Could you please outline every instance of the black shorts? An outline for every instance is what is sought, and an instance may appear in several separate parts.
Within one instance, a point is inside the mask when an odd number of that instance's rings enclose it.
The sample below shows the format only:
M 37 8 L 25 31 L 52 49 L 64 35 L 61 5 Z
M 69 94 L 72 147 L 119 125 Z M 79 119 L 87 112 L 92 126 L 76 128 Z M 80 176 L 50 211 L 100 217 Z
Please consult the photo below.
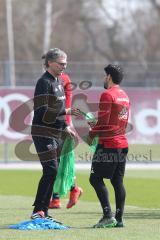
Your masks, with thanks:
M 125 170 L 126 161 L 126 157 L 128 152 L 128 148 L 121 148 L 123 149 L 117 148 L 104 148 L 103 145 L 99 144 L 98 144 L 92 160 L 91 173 L 91 174 L 95 174 L 104 178 L 112 179 L 112 178 L 115 174 L 118 176 L 124 176 Z
M 63 145 L 63 140 L 54 138 L 48 138 L 36 136 L 32 136 L 37 153 L 39 157 L 40 161 L 42 165 L 42 166 L 47 165 L 53 164 L 57 167 L 57 163 L 58 163 L 60 157 L 60 153 Z

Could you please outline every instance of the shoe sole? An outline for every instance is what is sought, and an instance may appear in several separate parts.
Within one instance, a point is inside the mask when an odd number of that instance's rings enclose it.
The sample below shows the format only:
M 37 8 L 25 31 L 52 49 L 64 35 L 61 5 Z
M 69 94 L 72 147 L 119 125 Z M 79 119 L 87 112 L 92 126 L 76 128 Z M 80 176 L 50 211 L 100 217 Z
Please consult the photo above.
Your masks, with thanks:
M 38 216 L 40 217 L 36 217 L 34 218 L 30 217 L 30 219 L 34 220 L 35 219 L 45 219 L 45 217 L 42 217 Z
M 49 209 L 60 209 L 61 207 L 62 206 L 56 207 L 50 207 L 49 205 Z
M 120 228 L 124 227 L 124 224 L 120 225 L 116 224 L 115 228 Z

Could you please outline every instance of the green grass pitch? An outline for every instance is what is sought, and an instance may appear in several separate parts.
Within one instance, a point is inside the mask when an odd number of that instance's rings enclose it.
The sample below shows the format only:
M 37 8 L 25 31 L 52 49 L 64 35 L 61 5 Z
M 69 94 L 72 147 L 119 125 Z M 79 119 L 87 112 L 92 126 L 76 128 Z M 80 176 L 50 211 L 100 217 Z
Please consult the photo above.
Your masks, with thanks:
M 149 240 L 151 239 L 156 240 L 160 239 L 160 193 L 159 189 L 160 183 L 160 170 L 126 170 L 125 183 L 127 192 L 126 205 L 124 218 L 125 220 L 125 228 L 119 229 L 93 229 L 92 225 L 96 223 L 100 218 L 102 214 L 101 208 L 97 200 L 95 193 L 89 183 L 88 179 L 89 175 L 89 171 L 77 171 L 77 183 L 83 188 L 84 192 L 78 204 L 71 209 L 66 209 L 67 197 L 62 199 L 62 208 L 58 210 L 50 210 L 50 214 L 67 225 L 73 227 L 69 230 L 25 231 L 7 229 L 7 225 L 18 223 L 24 220 L 28 220 L 32 210 L 32 205 L 38 182 L 41 175 L 41 171 L 19 170 L 0 170 L 0 181 L 1 185 L 0 190 L 0 240 L 30 240 L 28 239 L 38 240 L 42 239 L 47 240 L 90 240 L 88 239 L 97 240 L 101 239 L 108 240 Z M 114 194 L 110 182 L 106 179 L 106 183 L 109 188 L 113 213 L 115 209 L 114 202 Z

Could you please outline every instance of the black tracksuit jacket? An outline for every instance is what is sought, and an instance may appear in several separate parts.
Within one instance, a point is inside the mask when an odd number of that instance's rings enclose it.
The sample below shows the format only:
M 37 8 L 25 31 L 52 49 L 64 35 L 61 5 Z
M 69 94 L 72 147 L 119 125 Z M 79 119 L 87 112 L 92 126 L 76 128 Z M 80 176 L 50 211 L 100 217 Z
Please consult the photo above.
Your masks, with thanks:
M 65 107 L 65 95 L 63 85 L 60 79 L 55 79 L 47 70 L 40 78 L 37 82 L 35 89 L 34 98 L 34 115 L 32 123 L 32 130 L 34 125 L 35 125 L 57 129 L 61 129 L 62 130 L 66 128 L 67 124 L 66 124 L 64 115 L 66 114 Z M 32 131 L 32 135 L 34 135 L 33 133 Z

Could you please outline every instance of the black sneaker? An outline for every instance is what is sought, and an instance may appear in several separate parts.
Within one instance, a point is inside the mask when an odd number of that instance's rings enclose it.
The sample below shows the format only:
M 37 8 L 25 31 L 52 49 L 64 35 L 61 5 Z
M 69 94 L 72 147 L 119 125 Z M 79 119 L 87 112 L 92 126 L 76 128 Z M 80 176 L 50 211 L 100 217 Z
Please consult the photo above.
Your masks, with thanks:
M 45 214 L 44 211 L 38 211 L 34 213 L 32 213 L 31 218 L 31 219 L 44 218 L 45 218 Z
M 113 217 L 107 218 L 109 217 L 103 216 L 97 224 L 92 227 L 95 228 L 108 228 L 115 227 L 117 223 L 116 219 Z
M 117 221 L 116 225 L 114 226 L 119 228 L 121 227 L 124 227 L 124 225 L 123 221 Z
M 49 221 L 55 222 L 62 225 L 63 224 L 52 217 L 53 216 L 48 215 L 44 218 L 49 220 L 51 220 Z

